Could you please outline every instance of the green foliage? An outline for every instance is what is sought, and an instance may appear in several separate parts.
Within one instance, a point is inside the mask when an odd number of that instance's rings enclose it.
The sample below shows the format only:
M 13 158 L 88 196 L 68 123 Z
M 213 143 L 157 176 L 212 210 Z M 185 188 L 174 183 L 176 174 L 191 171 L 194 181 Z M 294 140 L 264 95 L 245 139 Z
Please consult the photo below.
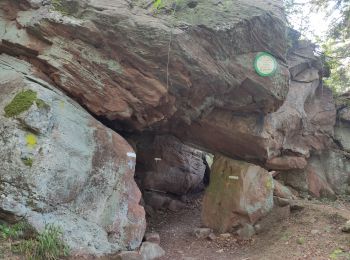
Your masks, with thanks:
M 332 19 L 331 27 L 328 31 L 330 38 L 341 40 L 348 39 L 350 38 L 350 0 L 311 0 L 310 2 L 317 12 L 321 10 L 326 11 L 328 16 L 333 18 Z
M 59 12 L 63 15 L 68 15 L 69 13 L 67 9 L 65 7 L 62 2 L 62 0 L 52 0 L 51 2 L 54 9 L 54 10 Z
M 31 167 L 33 166 L 34 160 L 31 158 L 22 158 L 22 161 L 26 166 Z
M 16 94 L 16 95 L 10 103 L 4 108 L 5 114 L 5 116 L 9 118 L 17 116 L 26 111 L 35 103 L 39 109 L 48 109 L 49 105 L 45 103 L 42 99 L 38 99 L 37 97 L 37 93 L 35 91 L 29 90 L 25 90 Z
M 350 0 L 312 0 L 308 1 L 298 0 L 284 0 L 288 19 L 290 22 L 290 26 L 301 32 L 301 33 L 304 38 L 314 38 L 320 46 L 320 50 L 324 59 L 325 65 L 329 70 L 330 74 L 329 78 L 325 80 L 326 85 L 333 89 L 336 94 L 342 93 L 350 89 Z M 321 11 L 326 14 L 331 22 L 326 35 L 321 38 L 314 35 L 310 28 L 310 23 L 309 18 L 312 13 L 316 13 Z
M 6 240 L 10 240 L 8 239 L 14 240 L 20 238 L 28 227 L 28 226 L 29 225 L 24 222 L 20 222 L 11 226 L 4 224 L 0 224 L 0 239 Z
M 284 232 L 281 238 L 283 241 L 286 241 L 290 239 L 291 235 L 292 234 L 288 231 L 287 231 L 285 232 Z
M 49 105 L 45 103 L 46 102 L 41 99 L 36 99 L 35 104 L 36 102 L 37 107 L 40 109 L 45 109 L 49 108 Z
M 302 245 L 305 243 L 305 239 L 302 237 L 301 237 L 296 240 L 297 244 Z
M 162 8 L 163 4 L 163 1 L 161 0 L 155 0 L 153 4 L 154 9 L 158 10 Z
M 6 118 L 7 117 L 13 117 L 17 116 L 25 111 L 26 111 L 32 106 L 34 102 L 37 98 L 37 93 L 31 90 L 25 90 L 20 92 L 19 92 L 9 104 L 4 108 Z
M 343 60 L 341 57 L 342 52 L 337 45 L 335 39 L 329 39 L 327 42 L 323 43 L 321 47 L 322 47 L 324 54 L 326 58 L 325 63 L 329 68 L 331 73 L 329 78 L 325 80 L 325 83 L 332 88 L 335 93 L 341 93 L 349 90 L 350 86 L 350 63 Z
M 172 13 L 172 15 L 175 15 L 176 9 L 182 4 L 183 0 L 154 0 L 153 3 L 153 7 L 156 12 L 160 11 L 162 9 L 166 9 Z
M 339 249 L 335 249 L 329 256 L 331 260 L 335 260 L 340 258 L 339 257 L 342 259 L 349 259 L 350 255 L 350 254 L 345 252 L 341 249 L 337 248 Z
M 22 241 L 12 247 L 13 252 L 23 254 L 27 259 L 38 260 L 55 260 L 68 255 L 69 251 L 68 247 L 61 241 L 62 232 L 61 229 L 52 225 L 47 225 L 44 231 L 35 238 L 27 240 Z

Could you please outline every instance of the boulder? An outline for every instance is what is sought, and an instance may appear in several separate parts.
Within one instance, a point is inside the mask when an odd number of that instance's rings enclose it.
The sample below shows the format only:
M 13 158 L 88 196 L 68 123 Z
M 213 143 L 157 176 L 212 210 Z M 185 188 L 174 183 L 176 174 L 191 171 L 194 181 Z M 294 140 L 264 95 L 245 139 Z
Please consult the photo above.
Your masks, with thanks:
M 109 259 L 114 260 L 143 260 L 141 255 L 137 252 L 131 251 L 125 251 L 120 253 L 114 257 L 110 257 Z
M 152 190 L 166 192 L 178 195 L 183 195 L 195 190 L 204 189 L 203 180 L 206 169 L 203 159 L 203 154 L 202 152 L 184 144 L 179 140 L 172 136 L 164 135 L 162 136 L 150 137 L 150 141 L 145 138 L 137 142 L 137 155 L 138 153 L 136 174 L 139 179 L 142 189 L 147 190 Z
M 146 205 L 150 206 L 151 207 L 155 210 L 163 209 L 168 207 L 172 199 L 170 197 L 163 193 L 153 192 L 147 191 L 143 193 L 143 197 Z
M 289 206 L 291 202 L 290 201 L 289 199 L 282 198 L 274 196 L 274 205 L 280 207 L 282 207 Z
M 143 260 L 152 260 L 157 259 L 165 255 L 165 252 L 158 244 L 149 242 L 143 242 L 140 249 L 140 253 L 142 257 Z
M 164 209 L 168 209 L 175 212 L 179 211 L 186 207 L 186 204 L 171 196 L 164 193 L 149 191 L 145 191 L 143 194 L 144 200 L 146 205 L 150 207 L 154 210 Z
M 177 212 L 185 208 L 186 206 L 186 204 L 178 200 L 174 199 L 172 200 L 171 200 L 169 204 L 168 209 L 174 212 Z
M 274 180 L 274 193 L 273 191 L 274 196 L 279 197 L 277 198 L 291 199 L 295 199 L 295 197 L 288 187 L 285 186 L 278 181 L 276 180 Z
M 243 239 L 246 240 L 250 239 L 255 233 L 255 229 L 252 225 L 248 224 L 244 224 L 242 228 L 240 228 L 237 232 L 238 236 Z
M 241 161 L 233 160 L 223 156 L 216 156 L 212 168 L 211 182 L 206 192 L 203 200 L 202 219 L 204 225 L 221 233 L 226 232 L 237 226 L 246 224 L 254 224 L 271 210 L 273 206 L 273 180 L 271 175 L 264 169 L 256 165 Z
M 29 64 L 15 58 L 2 54 L 0 58 L 0 172 L 0 204 L 1 218 L 12 218 L 23 219 L 40 232 L 49 224 L 57 226 L 62 230 L 65 243 L 70 247 L 73 255 L 102 255 L 114 253 L 118 251 L 137 248 L 141 243 L 145 229 L 145 212 L 139 204 L 141 194 L 134 181 L 135 153 L 128 143 L 120 136 L 97 121 L 76 103 L 41 78 L 46 78 Z
M 213 230 L 209 228 L 197 228 L 194 230 L 194 234 L 197 238 L 201 239 L 208 238 L 211 233 L 212 235 Z
M 341 229 L 342 231 L 346 233 L 350 233 L 350 221 L 348 220 L 343 226 Z
M 306 159 L 304 157 L 292 156 L 280 156 L 282 157 L 277 157 L 267 160 L 266 165 L 267 168 L 277 170 L 282 170 L 299 169 L 303 169 L 306 167 L 307 163 Z
M 146 233 L 145 236 L 145 241 L 154 243 L 159 244 L 160 242 L 160 237 L 158 233 L 154 232 L 150 233 Z

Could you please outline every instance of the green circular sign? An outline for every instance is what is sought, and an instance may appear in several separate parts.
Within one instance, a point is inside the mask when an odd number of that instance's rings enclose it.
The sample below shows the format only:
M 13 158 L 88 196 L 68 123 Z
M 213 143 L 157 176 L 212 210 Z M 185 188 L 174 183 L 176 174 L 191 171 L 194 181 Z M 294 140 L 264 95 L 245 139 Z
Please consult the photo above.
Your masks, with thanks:
M 260 52 L 256 57 L 254 63 L 254 67 L 257 73 L 261 76 L 265 77 L 274 75 L 277 69 L 277 62 L 275 58 L 270 54 L 266 52 Z

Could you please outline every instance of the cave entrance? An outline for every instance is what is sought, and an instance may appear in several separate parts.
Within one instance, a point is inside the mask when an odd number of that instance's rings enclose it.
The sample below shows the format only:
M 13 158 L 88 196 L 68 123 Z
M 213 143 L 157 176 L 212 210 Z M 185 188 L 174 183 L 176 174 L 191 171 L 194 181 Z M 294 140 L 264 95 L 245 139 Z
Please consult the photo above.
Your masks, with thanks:
M 149 216 L 153 216 L 157 210 L 168 210 L 176 212 L 186 207 L 186 205 L 202 195 L 205 189 L 209 185 L 210 175 L 210 168 L 213 161 L 213 155 L 190 146 L 183 143 L 175 137 L 167 135 L 160 136 L 150 136 L 137 141 L 137 161 L 135 179 L 143 194 L 143 204 Z
M 162 136 L 148 136 L 136 141 L 137 161 L 135 179 L 142 192 L 143 197 L 142 202 L 146 212 L 147 228 L 147 233 L 158 233 L 163 240 L 163 246 L 167 247 L 172 245 L 164 245 L 164 242 L 174 241 L 169 237 L 184 239 L 189 233 L 193 233 L 194 229 L 201 226 L 201 221 L 202 199 L 206 188 L 209 184 L 210 178 L 210 168 L 213 162 L 213 155 L 185 144 L 173 136 L 164 135 Z

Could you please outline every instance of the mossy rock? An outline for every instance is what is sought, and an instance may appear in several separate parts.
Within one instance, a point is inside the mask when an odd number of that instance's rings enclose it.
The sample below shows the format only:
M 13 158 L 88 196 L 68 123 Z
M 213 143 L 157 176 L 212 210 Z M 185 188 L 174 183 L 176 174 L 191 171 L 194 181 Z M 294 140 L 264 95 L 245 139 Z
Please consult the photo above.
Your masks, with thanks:
M 35 91 L 29 90 L 26 90 L 19 92 L 9 104 L 4 108 L 5 114 L 5 116 L 9 118 L 17 116 L 26 111 L 30 108 L 37 99 L 37 94 Z
M 75 14 L 78 12 L 79 8 L 79 3 L 74 1 L 58 0 L 52 0 L 52 6 L 54 10 L 60 12 L 61 14 L 66 16 Z
M 36 99 L 35 104 L 36 102 L 37 107 L 40 109 L 48 109 L 50 106 L 41 99 Z

